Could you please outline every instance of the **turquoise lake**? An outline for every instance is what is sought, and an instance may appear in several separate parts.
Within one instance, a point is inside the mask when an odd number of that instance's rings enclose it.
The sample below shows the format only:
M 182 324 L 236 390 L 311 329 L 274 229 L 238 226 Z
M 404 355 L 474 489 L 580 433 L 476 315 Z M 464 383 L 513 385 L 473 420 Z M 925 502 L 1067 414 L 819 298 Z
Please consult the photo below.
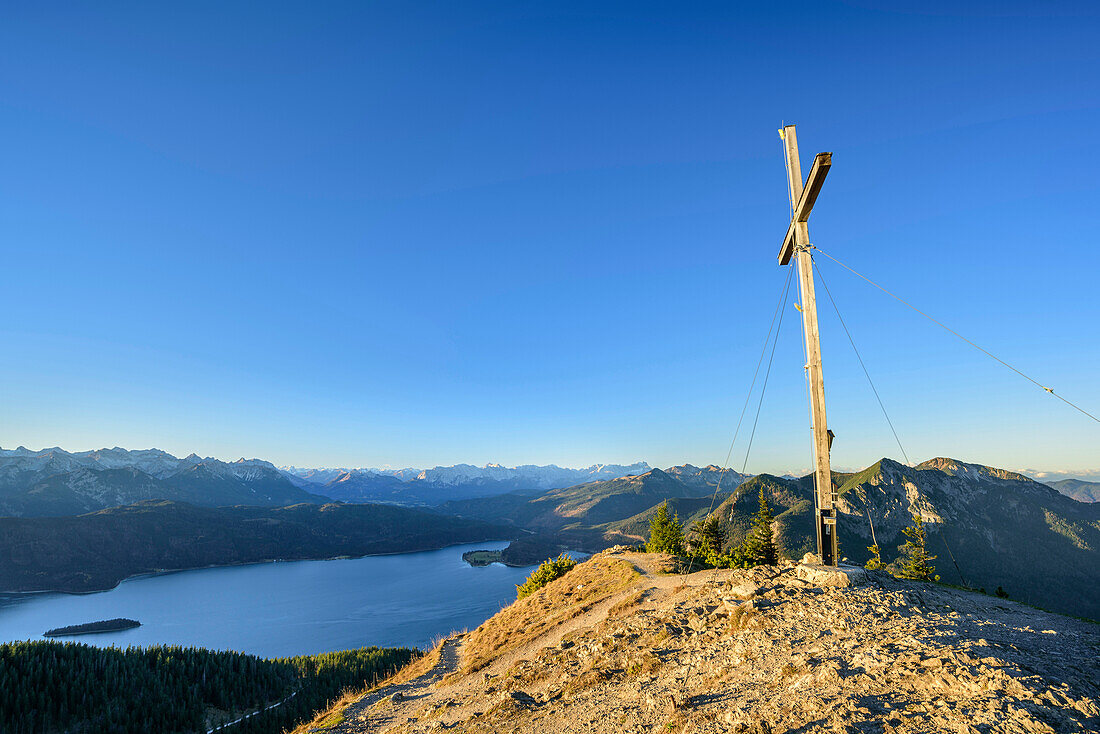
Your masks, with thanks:
M 508 542 L 493 542 L 449 547 L 441 550 L 342 560 L 281 562 L 175 572 L 132 579 L 109 591 L 79 595 L 53 593 L 0 596 L 0 641 L 40 639 L 46 629 L 120 617 L 140 620 L 142 627 L 121 632 L 60 638 L 104 646 L 168 644 L 234 650 L 270 657 L 310 654 L 372 645 L 427 647 L 436 638 L 457 629 L 474 628 L 515 598 L 515 587 L 531 573 L 532 568 L 509 568 L 499 564 L 475 568 L 462 561 L 465 550 L 504 548 Z

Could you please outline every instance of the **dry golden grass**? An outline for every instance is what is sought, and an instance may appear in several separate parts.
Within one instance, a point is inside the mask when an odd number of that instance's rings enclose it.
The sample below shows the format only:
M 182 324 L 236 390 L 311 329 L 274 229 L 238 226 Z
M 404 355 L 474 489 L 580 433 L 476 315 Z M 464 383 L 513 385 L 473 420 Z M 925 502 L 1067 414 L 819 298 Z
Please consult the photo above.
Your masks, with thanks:
M 451 699 L 445 699 L 438 704 L 432 706 L 427 712 L 422 714 L 422 718 L 438 718 L 445 714 L 450 710 L 456 707 L 455 701 Z
M 438 639 L 429 652 L 406 665 L 390 678 L 382 683 L 384 685 L 403 684 L 426 674 L 440 662 L 444 642 L 446 638 Z
M 653 570 L 655 574 L 660 576 L 678 574 L 682 572 L 682 563 L 678 557 L 665 554 L 650 554 L 649 559 L 653 566 Z
M 645 647 L 652 648 L 657 648 L 670 639 L 672 635 L 668 625 L 662 623 L 660 624 L 653 624 L 641 637 L 638 644 Z
M 362 690 L 355 692 L 348 691 L 336 702 L 308 722 L 300 725 L 293 730 L 291 734 L 304 734 L 309 731 L 331 729 L 345 722 L 345 711 L 350 704 L 360 699 L 369 690 Z
M 614 618 L 622 616 L 627 612 L 632 610 L 638 606 L 645 598 L 645 590 L 638 590 L 629 594 L 610 608 L 608 612 L 608 618 Z
M 345 711 L 351 704 L 359 701 L 365 696 L 386 686 L 405 683 L 427 673 L 439 662 L 444 640 L 440 638 L 432 650 L 409 663 L 393 675 L 373 685 L 356 690 L 348 690 L 334 703 L 311 720 L 295 728 L 291 734 L 305 734 L 312 730 L 334 728 L 345 721 Z
M 480 670 L 501 654 L 529 643 L 550 630 L 582 614 L 610 595 L 627 587 L 640 576 L 633 565 L 625 560 L 596 556 L 565 575 L 521 600 L 515 602 L 501 611 L 467 636 L 464 646 L 461 673 L 468 674 Z

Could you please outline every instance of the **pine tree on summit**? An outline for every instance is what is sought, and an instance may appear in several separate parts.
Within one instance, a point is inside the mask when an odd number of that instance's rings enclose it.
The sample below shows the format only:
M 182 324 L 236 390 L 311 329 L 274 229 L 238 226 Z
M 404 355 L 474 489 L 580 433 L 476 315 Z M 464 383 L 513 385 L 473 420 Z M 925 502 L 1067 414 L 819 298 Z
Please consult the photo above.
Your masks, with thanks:
M 877 544 L 866 547 L 871 554 L 871 558 L 865 563 L 865 568 L 869 570 L 881 570 L 887 566 L 883 561 L 881 555 L 880 548 Z
M 650 538 L 646 546 L 646 551 L 652 553 L 667 553 L 673 555 L 685 555 L 683 528 L 677 516 L 669 512 L 667 501 L 659 506 L 650 523 Z
M 762 487 L 759 493 L 759 508 L 754 517 L 752 527 L 741 548 L 741 553 L 754 565 L 774 565 L 778 563 L 778 549 L 775 544 L 772 535 L 772 525 L 775 519 L 765 497 Z
M 720 555 L 726 541 L 727 533 L 725 526 L 717 514 L 712 513 L 702 520 L 696 521 L 692 527 L 690 549 L 692 554 L 714 564 L 714 560 Z
M 903 532 L 908 539 L 902 549 L 902 557 L 900 561 L 900 578 L 925 581 L 939 581 L 940 576 L 935 574 L 935 567 L 930 563 L 938 557 L 927 554 L 926 537 L 922 515 L 918 512 L 913 513 L 913 524 L 903 529 Z

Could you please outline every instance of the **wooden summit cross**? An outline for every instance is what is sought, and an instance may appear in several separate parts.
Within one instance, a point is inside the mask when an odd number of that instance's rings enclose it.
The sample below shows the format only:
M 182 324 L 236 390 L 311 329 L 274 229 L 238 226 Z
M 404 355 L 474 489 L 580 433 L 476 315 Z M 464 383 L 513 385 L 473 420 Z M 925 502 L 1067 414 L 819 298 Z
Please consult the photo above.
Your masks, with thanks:
M 837 565 L 838 547 L 835 507 L 836 497 L 832 482 L 830 460 L 831 434 L 827 427 L 820 344 L 815 295 L 813 265 L 810 252 L 807 221 L 831 165 L 831 153 L 825 152 L 817 154 L 804 186 L 801 172 L 795 126 L 789 125 L 778 131 L 784 142 L 792 216 L 778 257 L 780 265 L 787 265 L 793 256 L 796 261 L 799 279 L 808 377 L 810 390 L 810 413 L 813 435 L 814 477 L 816 513 L 815 521 L 818 553 L 825 565 Z

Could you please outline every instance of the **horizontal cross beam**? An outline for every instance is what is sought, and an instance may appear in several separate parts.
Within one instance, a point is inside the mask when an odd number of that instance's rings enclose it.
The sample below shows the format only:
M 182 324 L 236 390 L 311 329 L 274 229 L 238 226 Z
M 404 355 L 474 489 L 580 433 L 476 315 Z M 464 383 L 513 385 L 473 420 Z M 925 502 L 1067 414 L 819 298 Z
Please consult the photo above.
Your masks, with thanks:
M 815 158 L 806 183 L 799 200 L 794 209 L 794 214 L 787 230 L 779 255 L 779 265 L 787 265 L 793 253 L 796 235 L 797 225 L 806 222 L 812 210 L 825 179 L 831 166 L 831 152 L 818 153 Z

